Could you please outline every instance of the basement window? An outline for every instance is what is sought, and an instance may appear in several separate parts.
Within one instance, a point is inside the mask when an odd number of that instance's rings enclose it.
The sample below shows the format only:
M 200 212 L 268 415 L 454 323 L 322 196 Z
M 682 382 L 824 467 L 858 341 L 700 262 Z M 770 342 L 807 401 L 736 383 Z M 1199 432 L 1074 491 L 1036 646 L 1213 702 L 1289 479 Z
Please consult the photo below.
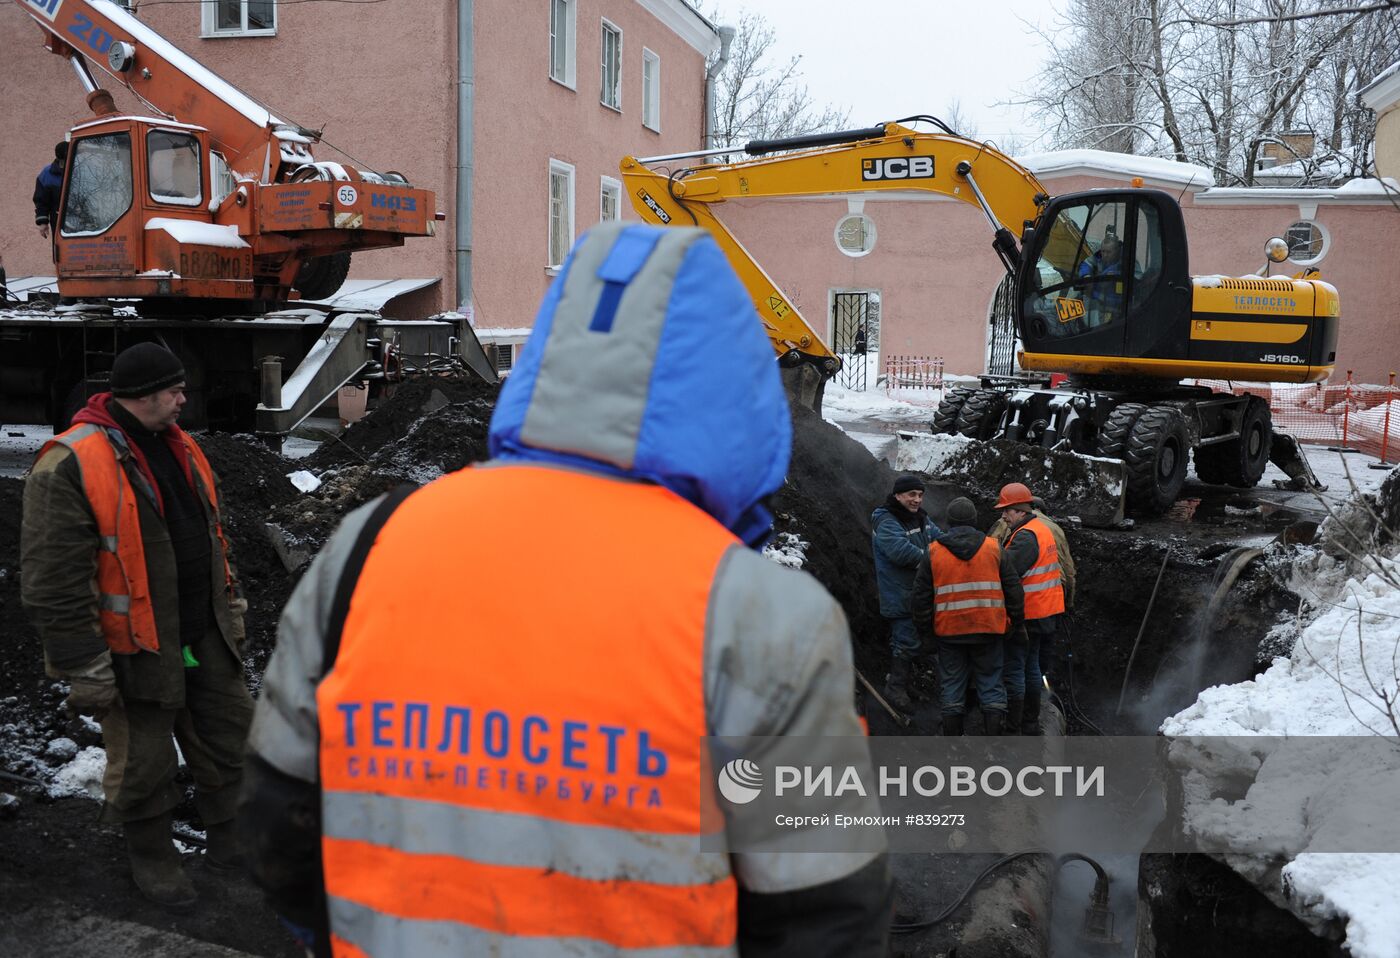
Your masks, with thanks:
M 276 0 L 202 0 L 202 36 L 206 38 L 230 36 L 272 36 L 276 34 Z
M 495 358 L 495 370 L 498 375 L 508 373 L 513 366 L 515 344 L 503 343 L 494 344 Z

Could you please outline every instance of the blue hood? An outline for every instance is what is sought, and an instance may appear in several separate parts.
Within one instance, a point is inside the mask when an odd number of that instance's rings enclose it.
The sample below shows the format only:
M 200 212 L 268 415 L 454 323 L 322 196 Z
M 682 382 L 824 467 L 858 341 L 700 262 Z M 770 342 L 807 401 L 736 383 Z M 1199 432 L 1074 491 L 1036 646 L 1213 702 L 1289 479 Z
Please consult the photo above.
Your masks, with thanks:
M 532 334 L 501 391 L 490 428 L 489 445 L 493 459 L 561 464 L 658 483 L 703 509 L 750 545 L 761 545 L 771 529 L 771 517 L 760 502 L 782 487 L 790 458 L 791 420 L 774 353 L 750 297 L 713 239 L 704 230 L 607 223 L 594 228 L 577 242 L 537 312 Z

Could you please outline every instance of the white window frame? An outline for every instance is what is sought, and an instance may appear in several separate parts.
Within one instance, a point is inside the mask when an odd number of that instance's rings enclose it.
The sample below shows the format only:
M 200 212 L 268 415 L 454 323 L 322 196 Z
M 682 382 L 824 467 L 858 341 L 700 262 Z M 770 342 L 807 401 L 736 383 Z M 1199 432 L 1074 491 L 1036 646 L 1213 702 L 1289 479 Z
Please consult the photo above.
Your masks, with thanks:
M 278 17 L 276 0 L 272 0 L 272 28 L 252 29 L 247 28 L 248 16 L 248 0 L 239 0 L 241 13 L 241 29 L 219 29 L 218 24 L 218 12 L 219 0 L 201 0 L 201 38 L 276 36 Z
M 550 0 L 550 27 L 548 36 L 549 44 L 548 58 L 550 79 L 572 90 L 576 90 L 577 0 Z M 555 62 L 556 32 L 561 28 L 556 19 L 556 13 L 560 6 L 565 8 L 564 21 L 563 64 Z
M 600 179 L 599 210 L 599 222 L 605 222 L 622 219 L 622 183 L 613 177 L 603 176 Z M 608 195 L 612 196 L 616 215 L 610 218 L 605 215 L 604 202 Z
M 622 113 L 623 33 L 622 29 L 604 17 L 601 21 L 600 42 L 600 102 L 604 107 Z M 610 32 L 616 35 L 615 75 L 613 79 L 612 90 L 616 102 L 610 102 L 606 96 L 609 67 L 607 52 L 607 40 Z
M 661 63 L 659 55 L 644 47 L 643 52 L 642 85 L 642 122 L 645 127 L 657 133 L 661 133 Z M 648 97 L 648 65 L 651 65 L 652 88 Z
M 1321 262 L 1329 252 L 1331 243 L 1330 233 L 1317 219 L 1301 217 L 1290 223 L 1289 227 L 1284 232 L 1284 237 L 1289 246 L 1289 261 L 1301 266 L 1312 266 Z M 1300 257 L 1294 255 L 1292 242 L 1289 238 L 1293 230 L 1301 226 L 1307 226 L 1317 231 L 1321 240 L 1321 244 L 1317 254 L 1311 257 Z
M 553 275 L 557 274 L 573 244 L 575 232 L 575 167 L 570 164 L 551 158 L 548 167 L 547 190 L 547 220 L 546 271 Z M 561 223 L 564 231 L 564 240 L 562 254 L 558 263 L 549 263 L 553 249 L 555 214 L 553 208 L 553 184 L 555 175 L 561 175 L 566 178 L 568 190 L 563 214 L 565 222 Z
M 516 346 L 513 342 L 493 343 L 495 352 L 494 357 L 495 372 L 499 375 L 508 375 L 513 368 L 515 358 Z

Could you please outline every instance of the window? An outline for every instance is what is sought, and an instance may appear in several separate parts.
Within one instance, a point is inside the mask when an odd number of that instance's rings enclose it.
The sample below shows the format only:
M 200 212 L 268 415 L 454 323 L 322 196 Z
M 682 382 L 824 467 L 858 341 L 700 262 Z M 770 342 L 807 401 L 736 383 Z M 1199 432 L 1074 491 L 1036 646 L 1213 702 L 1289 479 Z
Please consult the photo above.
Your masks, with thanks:
M 605 176 L 601 179 L 600 202 L 600 222 L 615 220 L 621 220 L 621 183 L 616 180 Z
M 852 213 L 842 218 L 838 223 L 835 230 L 835 241 L 841 252 L 852 257 L 862 257 L 873 250 L 876 239 L 876 228 L 872 219 L 862 213 Z
M 575 50 L 576 44 L 576 0 L 551 0 L 550 41 L 550 78 L 571 88 L 575 88 L 576 80 Z
M 506 343 L 498 343 L 493 346 L 495 353 L 495 371 L 499 374 L 507 373 L 513 368 L 514 344 Z
M 604 105 L 616 110 L 620 110 L 620 91 L 622 34 L 620 30 L 605 20 L 602 24 L 601 82 L 600 100 Z
M 200 205 L 203 199 L 199 141 L 187 133 L 163 130 L 152 130 L 147 135 L 148 188 L 152 199 L 161 203 L 192 207 Z
M 78 139 L 71 144 L 68 159 L 70 166 L 68 190 L 63 211 L 62 232 L 65 236 L 98 234 L 107 230 L 131 207 L 133 196 L 132 164 L 130 135 L 124 132 Z
M 1327 233 L 1320 224 L 1305 220 L 1293 223 L 1284 235 L 1289 249 L 1289 259 L 1300 265 L 1311 265 L 1321 261 L 1329 246 Z
M 1128 226 L 1128 204 L 1123 202 L 1089 202 L 1060 208 L 1039 255 L 1035 279 L 1029 287 L 1027 312 L 1037 314 L 1049 335 L 1056 337 L 1074 335 L 1123 320 L 1127 274 L 1122 260 L 1132 254 L 1154 256 L 1153 239 L 1140 237 L 1136 250 L 1124 251 L 1122 241 Z M 1156 231 L 1156 219 L 1139 216 L 1139 231 Z M 1134 274 L 1141 264 L 1134 263 Z
M 551 159 L 549 169 L 548 267 L 555 270 L 562 265 L 571 247 L 574 233 L 574 168 L 570 165 Z
M 659 56 L 644 47 L 643 56 L 642 120 L 645 126 L 655 131 L 660 132 L 660 63 Z
M 237 183 L 223 156 L 218 153 L 211 153 L 211 182 L 212 202 L 216 205 L 221 204 L 225 198 L 237 189 Z
M 207 37 L 214 36 L 243 36 L 274 35 L 276 31 L 276 11 L 275 0 L 202 0 L 202 35 Z

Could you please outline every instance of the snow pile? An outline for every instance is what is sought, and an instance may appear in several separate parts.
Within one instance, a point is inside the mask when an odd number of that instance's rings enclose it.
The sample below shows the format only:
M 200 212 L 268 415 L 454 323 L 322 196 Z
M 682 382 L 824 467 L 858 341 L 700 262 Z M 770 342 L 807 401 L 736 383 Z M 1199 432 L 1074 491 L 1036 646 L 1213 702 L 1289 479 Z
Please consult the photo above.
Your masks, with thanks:
M 788 568 L 801 569 L 806 561 L 806 551 L 810 543 L 802 539 L 796 534 L 783 532 L 776 535 L 763 549 L 762 555 L 766 558 Z
M 99 746 L 90 746 L 77 753 L 74 758 L 55 772 L 49 787 L 49 794 L 53 797 L 86 797 L 101 799 L 103 794 L 101 784 L 106 765 L 105 751 Z
M 321 484 L 320 479 L 312 472 L 305 470 L 297 470 L 286 475 L 292 484 L 301 492 L 305 493 L 314 492 Z
M 959 462 L 963 456 L 976 446 L 975 440 L 955 434 L 927 434 L 904 439 L 900 442 L 896 456 L 895 467 L 898 471 L 916 471 L 931 475 L 944 475 L 951 464 Z
M 1400 795 L 1400 749 L 1375 738 L 1399 734 L 1385 702 L 1396 700 L 1400 678 L 1395 658 L 1400 647 L 1400 564 L 1393 555 L 1371 554 L 1345 561 L 1315 550 L 1292 562 L 1294 588 L 1311 607 L 1303 621 L 1274 629 L 1280 647 L 1292 639 L 1292 650 L 1253 681 L 1207 689 L 1192 706 L 1164 721 L 1160 731 L 1167 736 L 1229 736 L 1228 744 L 1212 738 L 1209 750 L 1178 742 L 1172 757 L 1186 767 L 1186 826 L 1208 841 L 1248 850 L 1273 849 L 1272 854 L 1226 855 L 1229 865 L 1316 930 L 1331 922 L 1345 927 L 1348 951 L 1358 958 L 1393 958 L 1400 938 L 1400 914 L 1394 907 L 1394 889 L 1400 885 L 1400 855 L 1334 849 L 1400 848 L 1400 818 L 1377 814 L 1376 795 Z M 1327 523 L 1341 544 L 1358 557 L 1369 551 L 1338 522 Z M 1316 736 L 1367 736 L 1368 748 L 1338 749 L 1335 742 Z M 1241 797 L 1240 782 L 1251 783 Z

